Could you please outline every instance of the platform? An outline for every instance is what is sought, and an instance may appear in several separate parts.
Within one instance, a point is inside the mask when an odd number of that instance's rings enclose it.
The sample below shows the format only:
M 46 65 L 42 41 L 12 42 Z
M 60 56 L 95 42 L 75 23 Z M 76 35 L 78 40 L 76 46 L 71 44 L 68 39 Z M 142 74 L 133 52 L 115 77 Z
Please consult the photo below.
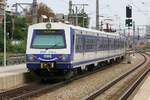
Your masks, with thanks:
M 28 71 L 25 64 L 21 64 L 17 65 L 7 66 L 5 67 L 1 66 L 0 69 L 0 91 L 2 91 L 8 89 L 24 84 L 33 80 L 33 78 L 29 72 Z
M 3 66 L 0 67 L 0 77 L 1 75 L 1 74 L 8 73 L 14 73 L 18 72 L 16 73 L 21 72 L 27 72 L 26 64 L 20 64 L 18 65 L 10 65 L 5 67 Z
M 144 83 L 140 88 L 137 93 L 134 97 L 133 100 L 150 100 L 150 73 L 147 79 L 146 79 Z

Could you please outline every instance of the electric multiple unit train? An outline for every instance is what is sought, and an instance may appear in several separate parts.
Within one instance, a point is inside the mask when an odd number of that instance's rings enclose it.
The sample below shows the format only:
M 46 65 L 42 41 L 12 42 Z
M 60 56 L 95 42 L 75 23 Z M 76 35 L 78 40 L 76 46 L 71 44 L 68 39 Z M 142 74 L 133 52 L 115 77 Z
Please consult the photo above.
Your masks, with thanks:
M 93 67 L 89 67 L 89 65 L 97 66 L 99 63 L 107 61 L 108 62 L 119 59 L 123 58 L 125 54 L 126 46 L 126 41 L 125 37 L 122 36 L 117 33 L 109 33 L 95 30 L 91 29 L 83 28 L 78 26 L 68 25 L 63 23 L 57 22 L 59 23 L 53 23 L 47 22 L 49 23 L 42 23 L 36 24 L 29 26 L 26 53 L 26 64 L 28 69 L 33 72 L 37 75 L 41 77 L 48 77 L 52 75 L 54 76 L 56 75 L 60 75 L 64 74 L 69 75 L 75 71 L 79 71 L 86 70 Z

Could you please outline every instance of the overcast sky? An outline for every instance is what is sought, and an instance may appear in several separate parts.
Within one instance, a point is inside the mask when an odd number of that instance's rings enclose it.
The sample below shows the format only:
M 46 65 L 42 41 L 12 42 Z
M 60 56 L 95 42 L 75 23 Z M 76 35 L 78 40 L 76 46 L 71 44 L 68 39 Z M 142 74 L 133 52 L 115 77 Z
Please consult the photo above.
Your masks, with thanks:
M 133 9 L 133 18 L 135 21 L 136 25 L 143 25 L 150 24 L 150 1 L 148 0 L 99 0 L 100 8 L 100 16 L 108 17 L 113 19 L 114 21 L 123 25 L 124 24 L 125 16 L 125 8 L 128 4 L 132 5 Z M 42 2 L 46 4 L 56 13 L 63 13 L 67 14 L 68 12 L 68 4 L 69 0 L 37 0 L 38 2 Z M 96 0 L 72 0 L 74 4 L 75 3 L 85 3 L 89 4 L 88 7 L 85 8 L 91 19 L 90 24 L 90 26 L 95 26 L 95 15 Z M 23 3 L 27 2 L 31 3 L 33 1 L 31 0 L 7 0 L 8 5 L 11 5 L 17 2 L 23 2 Z M 100 19 L 102 19 L 101 17 Z

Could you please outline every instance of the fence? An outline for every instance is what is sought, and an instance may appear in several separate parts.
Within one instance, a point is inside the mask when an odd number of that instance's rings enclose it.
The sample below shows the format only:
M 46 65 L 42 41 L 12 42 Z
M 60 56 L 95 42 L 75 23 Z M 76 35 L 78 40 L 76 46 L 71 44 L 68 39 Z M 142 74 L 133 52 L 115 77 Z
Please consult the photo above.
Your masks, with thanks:
M 23 55 L 18 55 L 14 56 L 11 56 L 7 57 L 7 62 L 6 60 L 7 65 L 12 65 L 25 63 L 25 56 Z M 3 66 L 4 60 L 3 62 L 3 57 L 0 57 L 0 66 Z

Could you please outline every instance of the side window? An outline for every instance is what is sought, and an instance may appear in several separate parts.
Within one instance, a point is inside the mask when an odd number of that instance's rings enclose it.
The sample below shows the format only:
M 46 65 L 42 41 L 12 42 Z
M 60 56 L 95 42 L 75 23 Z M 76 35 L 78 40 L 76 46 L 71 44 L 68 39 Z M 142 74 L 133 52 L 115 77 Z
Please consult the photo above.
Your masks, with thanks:
M 114 38 L 112 38 L 112 43 L 111 41 L 112 45 L 112 50 L 116 49 L 114 47 Z
M 97 44 L 97 37 L 91 36 L 85 36 L 85 51 L 87 52 L 95 50 L 96 52 Z
M 104 40 L 106 40 L 104 36 L 103 38 L 103 47 L 105 51 L 106 49 L 106 41 Z
M 107 50 L 107 41 L 105 36 L 104 39 L 104 50 Z
M 119 39 L 117 39 L 117 49 L 119 49 Z
M 80 36 L 76 35 L 76 52 L 78 52 L 80 48 L 79 41 L 79 37 Z
M 113 50 L 114 46 L 113 48 L 113 40 L 114 42 L 113 38 L 110 38 L 110 42 L 109 40 L 110 45 L 110 49 Z
M 82 35 L 76 35 L 76 48 L 75 46 L 76 52 L 83 52 L 83 45 L 84 39 Z
M 98 45 L 97 43 L 98 46 L 98 50 L 103 50 L 103 37 L 99 37 L 98 40 Z
M 109 39 L 110 38 L 106 37 L 106 50 L 109 50 Z
M 114 38 L 114 51 L 116 48 L 116 38 Z
M 104 40 L 102 36 L 100 39 L 100 42 L 101 46 L 100 47 L 102 51 L 103 49 L 103 40 Z

